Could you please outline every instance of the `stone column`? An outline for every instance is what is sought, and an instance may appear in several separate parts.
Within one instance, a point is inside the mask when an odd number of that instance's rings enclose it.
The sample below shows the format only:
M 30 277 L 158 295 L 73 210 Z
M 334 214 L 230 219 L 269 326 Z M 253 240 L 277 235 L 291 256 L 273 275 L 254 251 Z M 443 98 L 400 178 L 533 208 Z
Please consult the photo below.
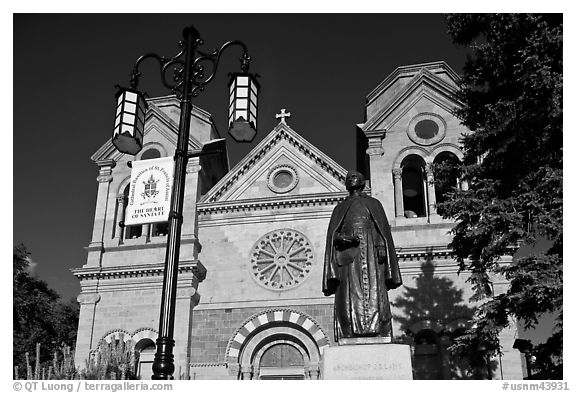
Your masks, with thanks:
M 179 369 L 183 371 L 182 379 L 189 379 L 190 375 L 190 365 L 192 332 L 191 325 L 192 327 L 193 309 L 199 303 L 200 297 L 195 287 L 180 287 L 185 283 L 179 280 L 176 298 L 176 309 L 174 325 L 174 341 L 179 344 L 174 348 L 174 362 L 177 371 Z M 197 280 L 193 280 L 193 285 L 197 285 Z
M 370 185 L 372 196 L 381 202 L 388 218 L 393 225 L 395 216 L 394 195 L 389 192 L 393 186 L 392 179 L 388 176 L 389 170 L 386 165 L 384 154 L 383 142 L 386 132 L 383 128 L 382 130 L 369 130 L 364 132 L 368 140 L 368 147 L 366 152 L 369 157 L 370 167 Z
M 117 196 L 118 211 L 117 218 L 115 236 L 113 236 L 119 240 L 118 244 L 123 244 L 124 232 L 125 204 L 126 199 L 122 193 L 121 195 Z
M 75 364 L 80 367 L 84 366 L 85 362 L 88 357 L 93 344 L 93 333 L 96 305 L 100 299 L 100 295 L 97 293 L 82 293 L 76 298 L 80 305 L 80 309 L 78 325 L 78 330 L 75 353 Z
M 104 247 L 104 234 L 107 206 L 108 204 L 110 184 L 112 180 L 112 169 L 115 165 L 115 161 L 111 160 L 105 160 L 97 162 L 100 169 L 97 179 L 98 183 L 99 183 L 98 188 L 92 238 L 87 248 L 88 253 L 87 266 L 91 267 L 95 267 L 100 265 L 101 258 Z
M 142 233 L 141 237 L 143 238 L 144 242 L 148 242 L 149 240 L 150 234 L 150 230 L 151 224 L 142 224 Z
M 186 169 L 186 181 L 183 211 L 184 219 L 182 224 L 181 247 L 180 256 L 181 260 L 190 260 L 197 259 L 200 248 L 198 237 L 197 218 L 197 202 L 200 197 L 199 192 L 199 176 L 201 169 L 199 157 L 189 159 Z
M 252 365 L 244 365 L 242 366 L 241 367 L 241 379 L 244 380 L 251 380 L 253 375 Z
M 396 217 L 403 217 L 404 215 L 403 197 L 402 178 L 402 168 L 393 168 L 394 187 L 395 203 Z
M 310 380 L 319 380 L 320 370 L 318 365 L 313 365 L 311 364 L 309 369 L 307 372 L 308 376 Z
M 436 209 L 436 200 L 434 180 L 434 176 L 432 168 L 432 164 L 428 163 L 425 168 L 426 177 L 427 193 L 428 212 L 429 216 L 437 214 Z

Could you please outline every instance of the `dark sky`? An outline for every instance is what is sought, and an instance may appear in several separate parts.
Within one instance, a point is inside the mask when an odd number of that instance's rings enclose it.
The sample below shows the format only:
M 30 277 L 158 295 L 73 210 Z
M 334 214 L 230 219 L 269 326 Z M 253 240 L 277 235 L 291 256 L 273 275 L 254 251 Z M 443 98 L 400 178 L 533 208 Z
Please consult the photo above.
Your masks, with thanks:
M 177 53 L 182 28 L 193 24 L 199 31 L 205 43 L 202 48 L 206 50 L 220 47 L 224 42 L 237 39 L 245 42 L 252 57 L 250 71 L 260 74 L 259 128 L 256 140 L 250 145 L 228 144 L 232 167 L 278 124 L 275 115 L 284 107 L 293 115 L 287 122 L 295 130 L 345 168 L 354 168 L 355 159 L 354 146 L 355 124 L 364 122 L 365 96 L 398 66 L 443 60 L 460 73 L 465 60 L 465 50 L 453 45 L 441 14 L 124 14 L 14 14 L 14 68 L 13 195 L 14 211 L 13 244 L 24 243 L 31 252 L 37 274 L 65 297 L 76 297 L 80 286 L 69 270 L 86 264 L 86 248 L 91 237 L 97 187 L 97 168 L 89 157 L 111 137 L 115 105 L 115 84 L 127 85 L 133 64 L 140 55 L 151 52 L 171 57 Z M 215 80 L 193 103 L 212 114 L 222 137 L 227 137 L 227 73 L 239 70 L 240 50 L 230 50 L 225 56 Z M 166 95 L 170 92 L 161 85 L 157 65 L 151 62 L 142 67 L 141 88 L 151 96 Z

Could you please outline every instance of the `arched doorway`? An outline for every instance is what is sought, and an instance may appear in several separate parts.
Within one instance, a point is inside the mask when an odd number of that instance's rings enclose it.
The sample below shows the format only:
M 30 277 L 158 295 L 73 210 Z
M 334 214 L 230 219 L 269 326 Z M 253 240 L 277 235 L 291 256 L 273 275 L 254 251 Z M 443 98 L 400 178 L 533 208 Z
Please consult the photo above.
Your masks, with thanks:
M 279 340 L 271 343 L 263 347 L 260 351 L 262 355 L 255 358 L 255 362 L 257 371 L 257 378 L 264 380 L 301 380 L 305 379 L 305 366 L 304 357 L 306 354 L 300 346 L 294 342 L 289 340 Z
M 277 309 L 254 315 L 249 319 L 238 329 L 229 342 L 227 350 L 227 362 L 232 373 L 237 375 L 238 379 L 318 379 L 319 375 L 320 354 L 323 349 L 329 346 L 329 340 L 325 333 L 315 321 L 305 314 L 298 311 L 287 309 Z

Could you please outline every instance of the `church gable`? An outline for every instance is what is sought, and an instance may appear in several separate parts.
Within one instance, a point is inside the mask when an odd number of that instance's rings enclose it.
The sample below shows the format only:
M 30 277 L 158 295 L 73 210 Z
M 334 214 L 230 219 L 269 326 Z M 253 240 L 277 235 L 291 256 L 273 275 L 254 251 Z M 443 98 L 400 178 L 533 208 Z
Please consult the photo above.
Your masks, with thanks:
M 366 108 L 367 120 L 361 127 L 364 131 L 384 129 L 388 130 L 408 112 L 411 108 L 428 104 L 426 108 L 438 107 L 446 111 L 451 111 L 457 104 L 456 97 L 458 76 L 445 62 L 440 62 L 413 66 L 400 67 L 387 78 L 375 89 L 368 95 Z
M 398 102 L 396 106 L 385 112 L 385 114 L 369 125 L 373 129 L 384 129 L 388 132 L 392 132 L 399 127 L 405 130 L 409 125 L 410 121 L 419 115 L 426 114 L 435 115 L 445 122 L 449 119 L 456 119 L 452 113 L 456 104 L 451 98 L 443 94 L 439 94 L 438 91 L 425 84 L 421 84 L 416 88 L 411 90 L 409 94 L 405 95 L 402 102 Z
M 272 132 L 222 179 L 208 194 L 203 197 L 201 202 L 227 202 L 265 198 L 284 197 L 332 193 L 345 191 L 344 181 L 346 173 L 345 169 L 336 163 L 312 145 L 284 123 L 280 123 Z

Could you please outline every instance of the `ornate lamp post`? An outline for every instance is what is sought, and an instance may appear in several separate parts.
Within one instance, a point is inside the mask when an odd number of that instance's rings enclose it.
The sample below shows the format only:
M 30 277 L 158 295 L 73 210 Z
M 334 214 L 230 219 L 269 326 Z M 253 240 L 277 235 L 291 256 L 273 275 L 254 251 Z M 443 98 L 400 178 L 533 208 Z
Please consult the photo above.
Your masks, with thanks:
M 180 99 L 180 113 L 178 139 L 175 155 L 174 183 L 172 191 L 166 253 L 159 326 L 159 336 L 156 342 L 156 352 L 153 365 L 153 379 L 171 379 L 175 369 L 173 352 L 174 342 L 173 338 L 180 243 L 185 183 L 185 173 L 187 160 L 192 157 L 216 152 L 219 150 L 210 148 L 199 152 L 188 153 L 189 131 L 192 107 L 191 101 L 214 78 L 221 55 L 226 48 L 239 45 L 243 50 L 241 60 L 241 72 L 233 74 L 230 82 L 229 133 L 236 141 L 251 142 L 256 134 L 257 97 L 259 86 L 254 76 L 248 73 L 250 57 L 245 44 L 240 41 L 230 41 L 222 45 L 220 49 L 207 53 L 196 49 L 203 43 L 197 30 L 191 26 L 183 30 L 184 40 L 179 43 L 181 51 L 171 59 L 153 54 L 147 54 L 140 57 L 135 64 L 132 74 L 129 88 L 121 88 L 116 96 L 118 101 L 113 142 L 119 151 L 133 155 L 139 152 L 143 145 L 144 115 L 147 106 L 143 95 L 136 89 L 140 75 L 139 66 L 142 61 L 149 58 L 156 59 L 160 63 L 162 83 Z M 212 68 L 207 72 L 203 64 L 210 63 Z M 172 71 L 172 80 L 168 81 L 168 75 Z

